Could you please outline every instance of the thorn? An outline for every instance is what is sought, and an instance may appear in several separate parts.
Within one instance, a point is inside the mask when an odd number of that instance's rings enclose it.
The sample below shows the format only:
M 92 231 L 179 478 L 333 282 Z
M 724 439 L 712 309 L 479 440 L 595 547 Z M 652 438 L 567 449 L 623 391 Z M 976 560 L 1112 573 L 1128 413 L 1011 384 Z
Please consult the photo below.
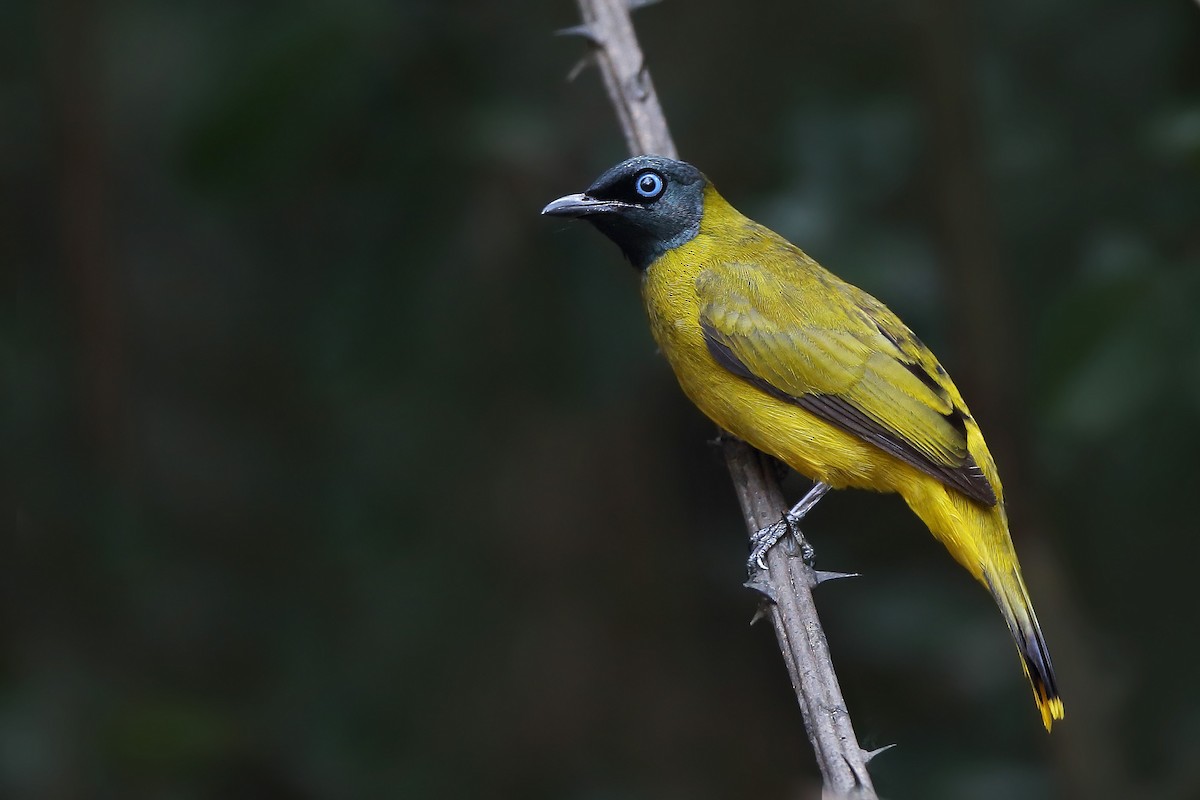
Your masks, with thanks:
M 629 11 L 633 12 L 646 7 L 658 4 L 662 0 L 626 0 L 626 5 Z
M 553 35 L 560 36 L 576 36 L 584 38 L 590 43 L 597 46 L 601 43 L 599 37 L 593 29 L 591 25 L 585 23 L 556 30 Z
M 759 604 L 759 605 L 750 621 L 750 626 L 754 625 L 761 620 L 766 619 L 768 615 L 767 604 L 764 602 Z
M 650 94 L 649 83 L 649 74 L 644 57 L 642 63 L 633 80 L 633 87 L 639 101 L 644 100 Z
M 767 579 L 765 575 L 758 575 L 749 579 L 742 586 L 756 592 L 766 600 L 772 604 L 777 604 L 778 600 L 774 587 Z
M 868 763 L 877 756 L 897 746 L 895 743 L 883 746 L 870 751 L 863 750 L 862 753 L 865 764 Z
M 813 572 L 817 585 L 830 581 L 848 578 L 861 577 L 861 573 L 848 573 L 832 571 L 814 570 Z
M 589 65 L 593 63 L 593 57 L 589 54 L 580 59 L 571 69 L 565 78 L 569 82 L 573 82 Z

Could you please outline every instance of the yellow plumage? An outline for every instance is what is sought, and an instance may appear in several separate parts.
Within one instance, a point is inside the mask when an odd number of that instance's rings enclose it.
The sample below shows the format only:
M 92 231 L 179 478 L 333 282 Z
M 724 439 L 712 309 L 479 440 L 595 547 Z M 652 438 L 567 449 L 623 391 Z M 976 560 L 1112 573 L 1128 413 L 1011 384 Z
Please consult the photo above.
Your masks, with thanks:
M 963 567 L 992 591 L 1016 639 L 1046 728 L 1064 712 L 1053 686 L 1048 657 L 1010 539 L 1000 480 L 982 435 L 950 378 L 930 351 L 878 300 L 831 275 L 796 246 L 740 214 L 708 185 L 698 236 L 661 256 L 644 272 L 643 297 L 653 332 L 687 396 L 718 425 L 809 477 L 837 488 L 851 487 L 898 493 Z M 998 502 L 987 507 L 909 463 L 756 384 L 763 382 L 787 396 L 831 395 L 843 398 L 935 462 L 951 465 L 969 454 Z M 713 331 L 759 381 L 735 374 L 714 358 L 703 328 Z M 945 415 L 960 411 L 966 434 L 965 449 Z M 905 362 L 915 365 L 927 378 L 919 378 Z
M 562 197 L 545 207 L 544 214 L 586 218 L 617 244 L 643 276 L 642 292 L 652 331 L 687 396 L 718 425 L 810 478 L 834 488 L 852 487 L 899 494 L 955 559 L 990 590 L 1009 626 L 1047 731 L 1064 713 L 1050 658 L 1010 540 L 1001 482 L 981 432 L 953 382 L 934 356 L 896 316 L 875 298 L 830 274 L 798 248 L 734 210 L 693 166 L 656 156 L 640 156 L 611 168 L 583 194 Z

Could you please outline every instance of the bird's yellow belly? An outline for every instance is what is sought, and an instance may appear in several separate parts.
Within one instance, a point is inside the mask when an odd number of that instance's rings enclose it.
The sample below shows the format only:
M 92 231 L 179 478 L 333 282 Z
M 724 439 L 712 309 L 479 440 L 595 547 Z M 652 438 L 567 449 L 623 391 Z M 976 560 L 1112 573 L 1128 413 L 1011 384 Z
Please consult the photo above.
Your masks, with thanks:
M 866 488 L 878 491 L 899 491 L 914 478 L 912 468 L 871 445 L 827 423 L 794 404 L 775 398 L 719 365 L 708 352 L 699 326 L 684 319 L 667 319 L 648 306 L 653 331 L 685 394 L 707 416 L 723 429 L 782 461 L 806 477 L 824 482 L 834 488 Z

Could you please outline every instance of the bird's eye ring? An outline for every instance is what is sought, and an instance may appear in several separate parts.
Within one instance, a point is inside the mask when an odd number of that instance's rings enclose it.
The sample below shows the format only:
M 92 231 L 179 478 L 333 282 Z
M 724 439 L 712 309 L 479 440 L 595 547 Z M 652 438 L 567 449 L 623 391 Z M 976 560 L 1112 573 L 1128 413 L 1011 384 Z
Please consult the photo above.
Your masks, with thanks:
M 661 196 L 665 188 L 665 182 L 662 176 L 657 172 L 650 170 L 646 170 L 636 175 L 634 186 L 638 195 L 649 200 L 656 200 Z

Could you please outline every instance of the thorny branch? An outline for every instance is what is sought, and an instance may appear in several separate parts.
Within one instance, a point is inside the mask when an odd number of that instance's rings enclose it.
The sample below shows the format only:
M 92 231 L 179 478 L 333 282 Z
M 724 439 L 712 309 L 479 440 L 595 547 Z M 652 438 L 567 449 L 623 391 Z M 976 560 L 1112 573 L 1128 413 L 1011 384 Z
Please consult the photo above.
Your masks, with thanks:
M 876 799 L 866 763 L 880 751 L 866 752 L 858 744 L 829 653 L 828 645 L 816 611 L 811 590 L 823 580 L 840 575 L 818 573 L 800 559 L 788 556 L 783 547 L 773 548 L 767 556 L 766 585 L 760 589 L 775 601 L 766 604 L 824 782 L 826 798 Z M 630 12 L 655 0 L 577 0 L 584 22 L 562 32 L 587 38 L 632 154 L 649 153 L 676 157 L 676 151 L 632 25 Z M 745 443 L 730 436 L 722 436 L 722 447 L 749 534 L 780 521 L 787 509 L 770 460 Z

